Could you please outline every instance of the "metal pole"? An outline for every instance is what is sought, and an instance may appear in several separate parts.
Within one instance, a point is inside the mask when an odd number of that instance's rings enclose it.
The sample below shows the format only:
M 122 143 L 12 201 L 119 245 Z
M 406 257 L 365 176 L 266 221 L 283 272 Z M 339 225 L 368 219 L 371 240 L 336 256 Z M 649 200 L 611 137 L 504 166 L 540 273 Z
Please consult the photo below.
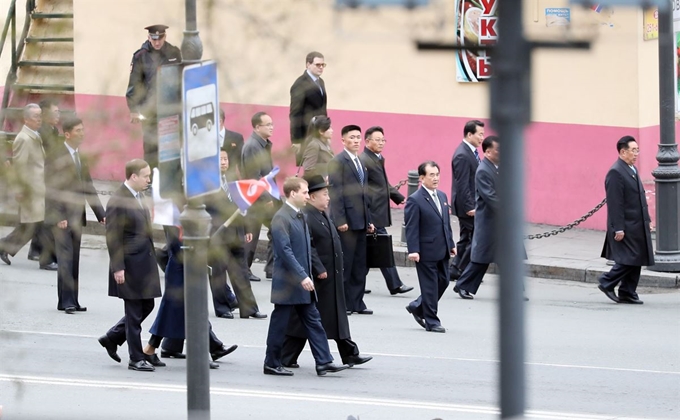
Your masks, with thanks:
M 416 192 L 419 186 L 419 176 L 417 170 L 408 170 L 407 191 L 407 197 L 409 197 Z M 401 227 L 401 237 L 400 241 L 403 243 L 406 243 L 405 222 L 404 220 Z
M 649 266 L 649 270 L 671 272 L 680 271 L 680 172 L 678 165 L 679 156 L 675 137 L 675 53 L 672 9 L 668 8 L 658 10 L 659 32 L 658 46 L 659 52 L 659 89 L 660 111 L 660 142 L 656 158 L 659 166 L 651 173 L 655 177 L 656 193 L 656 239 L 655 266 Z
M 522 1 L 504 1 L 497 2 L 499 15 L 498 28 L 499 35 L 497 47 L 493 52 L 494 77 L 491 82 L 491 111 L 492 123 L 499 135 L 501 147 L 499 198 L 502 205 L 496 226 L 497 262 L 500 270 L 499 311 L 500 353 L 500 398 L 501 418 L 521 417 L 525 411 L 524 326 L 524 281 L 525 277 L 524 256 L 524 190 L 523 161 L 524 145 L 523 130 L 529 119 L 529 100 L 530 44 L 523 38 L 522 15 Z
M 210 223 L 211 217 L 205 210 L 205 206 L 194 200 L 190 200 L 180 217 L 184 235 L 184 269 L 185 317 L 187 357 L 187 398 L 188 420 L 210 420 L 210 396 L 208 312 L 207 302 L 208 286 L 208 276 L 207 259 Z M 198 63 L 202 56 L 202 46 L 197 29 L 195 0 L 186 0 L 186 28 L 181 48 L 184 63 Z

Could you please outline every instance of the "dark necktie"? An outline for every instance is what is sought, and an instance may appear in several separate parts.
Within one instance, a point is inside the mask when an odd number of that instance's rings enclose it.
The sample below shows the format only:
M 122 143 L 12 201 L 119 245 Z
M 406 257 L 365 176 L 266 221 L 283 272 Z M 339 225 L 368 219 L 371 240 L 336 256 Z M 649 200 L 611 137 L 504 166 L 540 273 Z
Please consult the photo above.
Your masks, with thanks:
M 355 157 L 354 159 L 356 168 L 359 176 L 360 183 L 363 185 L 364 181 L 364 175 L 363 170 L 360 163 L 358 158 Z
M 144 206 L 142 200 L 141 193 L 138 192 L 136 195 L 136 198 L 139 205 L 143 210 L 144 208 Z
M 73 155 L 74 162 L 76 167 L 76 171 L 79 179 L 82 177 L 82 171 L 81 160 L 80 160 L 78 151 L 75 151 Z
M 436 207 L 440 214 L 441 216 L 442 212 L 441 205 L 436 192 L 435 192 L 431 194 Z
M 477 149 L 475 149 L 474 152 L 475 157 L 478 163 L 480 163 L 481 162 Z
M 323 97 L 324 93 L 323 88 L 322 88 L 319 80 L 321 80 L 317 78 L 314 82 L 318 87 Z

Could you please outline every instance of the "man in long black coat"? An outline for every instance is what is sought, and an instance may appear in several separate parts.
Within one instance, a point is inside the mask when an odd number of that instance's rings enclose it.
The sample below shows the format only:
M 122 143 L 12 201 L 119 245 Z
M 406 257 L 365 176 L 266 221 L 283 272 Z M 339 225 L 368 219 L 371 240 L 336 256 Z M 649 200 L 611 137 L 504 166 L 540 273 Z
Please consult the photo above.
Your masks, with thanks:
M 124 302 L 125 316 L 103 336 L 99 338 L 99 342 L 107 351 L 110 357 L 120 363 L 120 357 L 116 354 L 117 347 L 127 341 L 130 354 L 129 369 L 141 371 L 155 371 L 154 367 L 146 361 L 141 342 L 141 324 L 152 311 L 154 307 L 154 298 L 161 297 L 160 281 L 153 243 L 151 219 L 149 210 L 144 204 L 140 193 L 147 188 L 150 182 L 151 170 L 147 162 L 140 159 L 135 159 L 125 164 L 126 180 L 114 194 L 107 204 L 106 215 L 106 239 L 110 259 L 109 276 L 109 296 L 121 298 Z
M 634 166 L 639 153 L 639 146 L 632 136 L 624 136 L 617 143 L 618 158 L 605 177 L 605 185 L 607 204 L 607 231 L 602 256 L 616 263 L 609 272 L 602 275 L 599 280 L 599 290 L 616 303 L 643 304 L 636 292 L 642 266 L 654 265 L 654 259 L 650 228 L 651 219 L 648 210 L 644 187 L 641 182 L 638 169 Z M 620 283 L 617 296 L 614 288 Z
M 302 210 L 306 217 L 312 244 L 312 275 L 318 300 L 316 304 L 327 338 L 335 340 L 343 363 L 351 366 L 365 363 L 373 358 L 360 356 L 358 347 L 351 338 L 344 297 L 342 248 L 338 233 L 326 212 L 330 201 L 326 182 L 321 175 L 304 176 L 309 185 L 310 199 L 307 206 Z M 285 367 L 298 367 L 297 360 L 307 341 L 307 334 L 298 317 L 292 313 L 282 351 L 282 362 Z

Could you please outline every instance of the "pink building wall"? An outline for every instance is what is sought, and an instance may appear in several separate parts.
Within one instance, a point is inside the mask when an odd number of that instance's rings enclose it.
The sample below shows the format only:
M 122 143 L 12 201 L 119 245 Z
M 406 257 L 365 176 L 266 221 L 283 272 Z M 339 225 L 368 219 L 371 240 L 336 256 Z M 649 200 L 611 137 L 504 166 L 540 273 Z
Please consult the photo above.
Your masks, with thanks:
M 647 190 L 655 190 L 651 172 L 656 166 L 655 158 L 659 134 L 658 126 L 639 128 L 536 122 L 526 130 L 526 217 L 529 222 L 556 225 L 567 224 L 584 214 L 604 198 L 604 176 L 617 157 L 615 141 L 625 135 L 631 135 L 639 139 L 641 153 L 638 166 Z M 442 175 L 440 189 L 450 196 L 452 177 L 450 163 L 453 152 L 462 138 L 462 127 L 469 118 L 339 110 L 329 110 L 335 132 L 332 145 L 336 151 L 341 151 L 340 128 L 348 124 L 356 124 L 365 129 L 375 124 L 384 127 L 387 142 L 385 153 L 388 176 L 392 185 L 406 178 L 408 170 L 415 169 L 422 161 L 433 160 L 440 164 Z M 87 135 L 83 149 L 99 156 L 92 175 L 98 179 L 123 179 L 123 162 L 142 155 L 141 127 L 129 123 L 125 98 L 120 97 L 77 94 L 76 108 L 85 121 Z M 290 152 L 288 108 L 283 106 L 250 105 L 223 103 L 227 127 L 248 137 L 251 132 L 250 117 L 257 111 L 265 111 L 271 115 L 275 124 L 273 137 L 275 160 L 281 167 L 281 178 L 295 173 L 294 161 Z M 604 230 L 607 219 L 604 209 L 579 227 Z M 654 221 L 654 194 L 649 194 L 650 212 Z

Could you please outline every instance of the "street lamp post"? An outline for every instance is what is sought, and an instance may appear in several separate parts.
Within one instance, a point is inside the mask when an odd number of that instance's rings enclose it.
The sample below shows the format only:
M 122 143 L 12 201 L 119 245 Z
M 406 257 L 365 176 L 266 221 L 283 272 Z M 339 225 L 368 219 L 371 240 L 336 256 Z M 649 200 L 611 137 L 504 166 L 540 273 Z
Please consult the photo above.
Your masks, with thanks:
M 183 252 L 184 268 L 185 318 L 187 357 L 187 398 L 188 420 L 210 420 L 210 391 L 208 331 L 208 309 L 207 304 L 208 282 L 208 272 L 207 259 L 210 223 L 210 216 L 201 202 L 194 199 L 189 201 L 180 217 L 184 242 Z M 186 26 L 181 47 L 183 63 L 188 64 L 197 63 L 201 60 L 203 49 L 196 23 L 196 0 L 185 0 Z
M 679 155 L 675 138 L 675 71 L 675 51 L 672 27 L 673 23 L 672 9 L 667 7 L 658 9 L 659 33 L 658 45 L 659 61 L 660 138 L 657 156 L 658 167 L 652 173 L 655 179 L 656 191 L 656 240 L 655 265 L 648 268 L 652 271 L 675 272 L 680 271 L 680 170 L 678 166 Z

